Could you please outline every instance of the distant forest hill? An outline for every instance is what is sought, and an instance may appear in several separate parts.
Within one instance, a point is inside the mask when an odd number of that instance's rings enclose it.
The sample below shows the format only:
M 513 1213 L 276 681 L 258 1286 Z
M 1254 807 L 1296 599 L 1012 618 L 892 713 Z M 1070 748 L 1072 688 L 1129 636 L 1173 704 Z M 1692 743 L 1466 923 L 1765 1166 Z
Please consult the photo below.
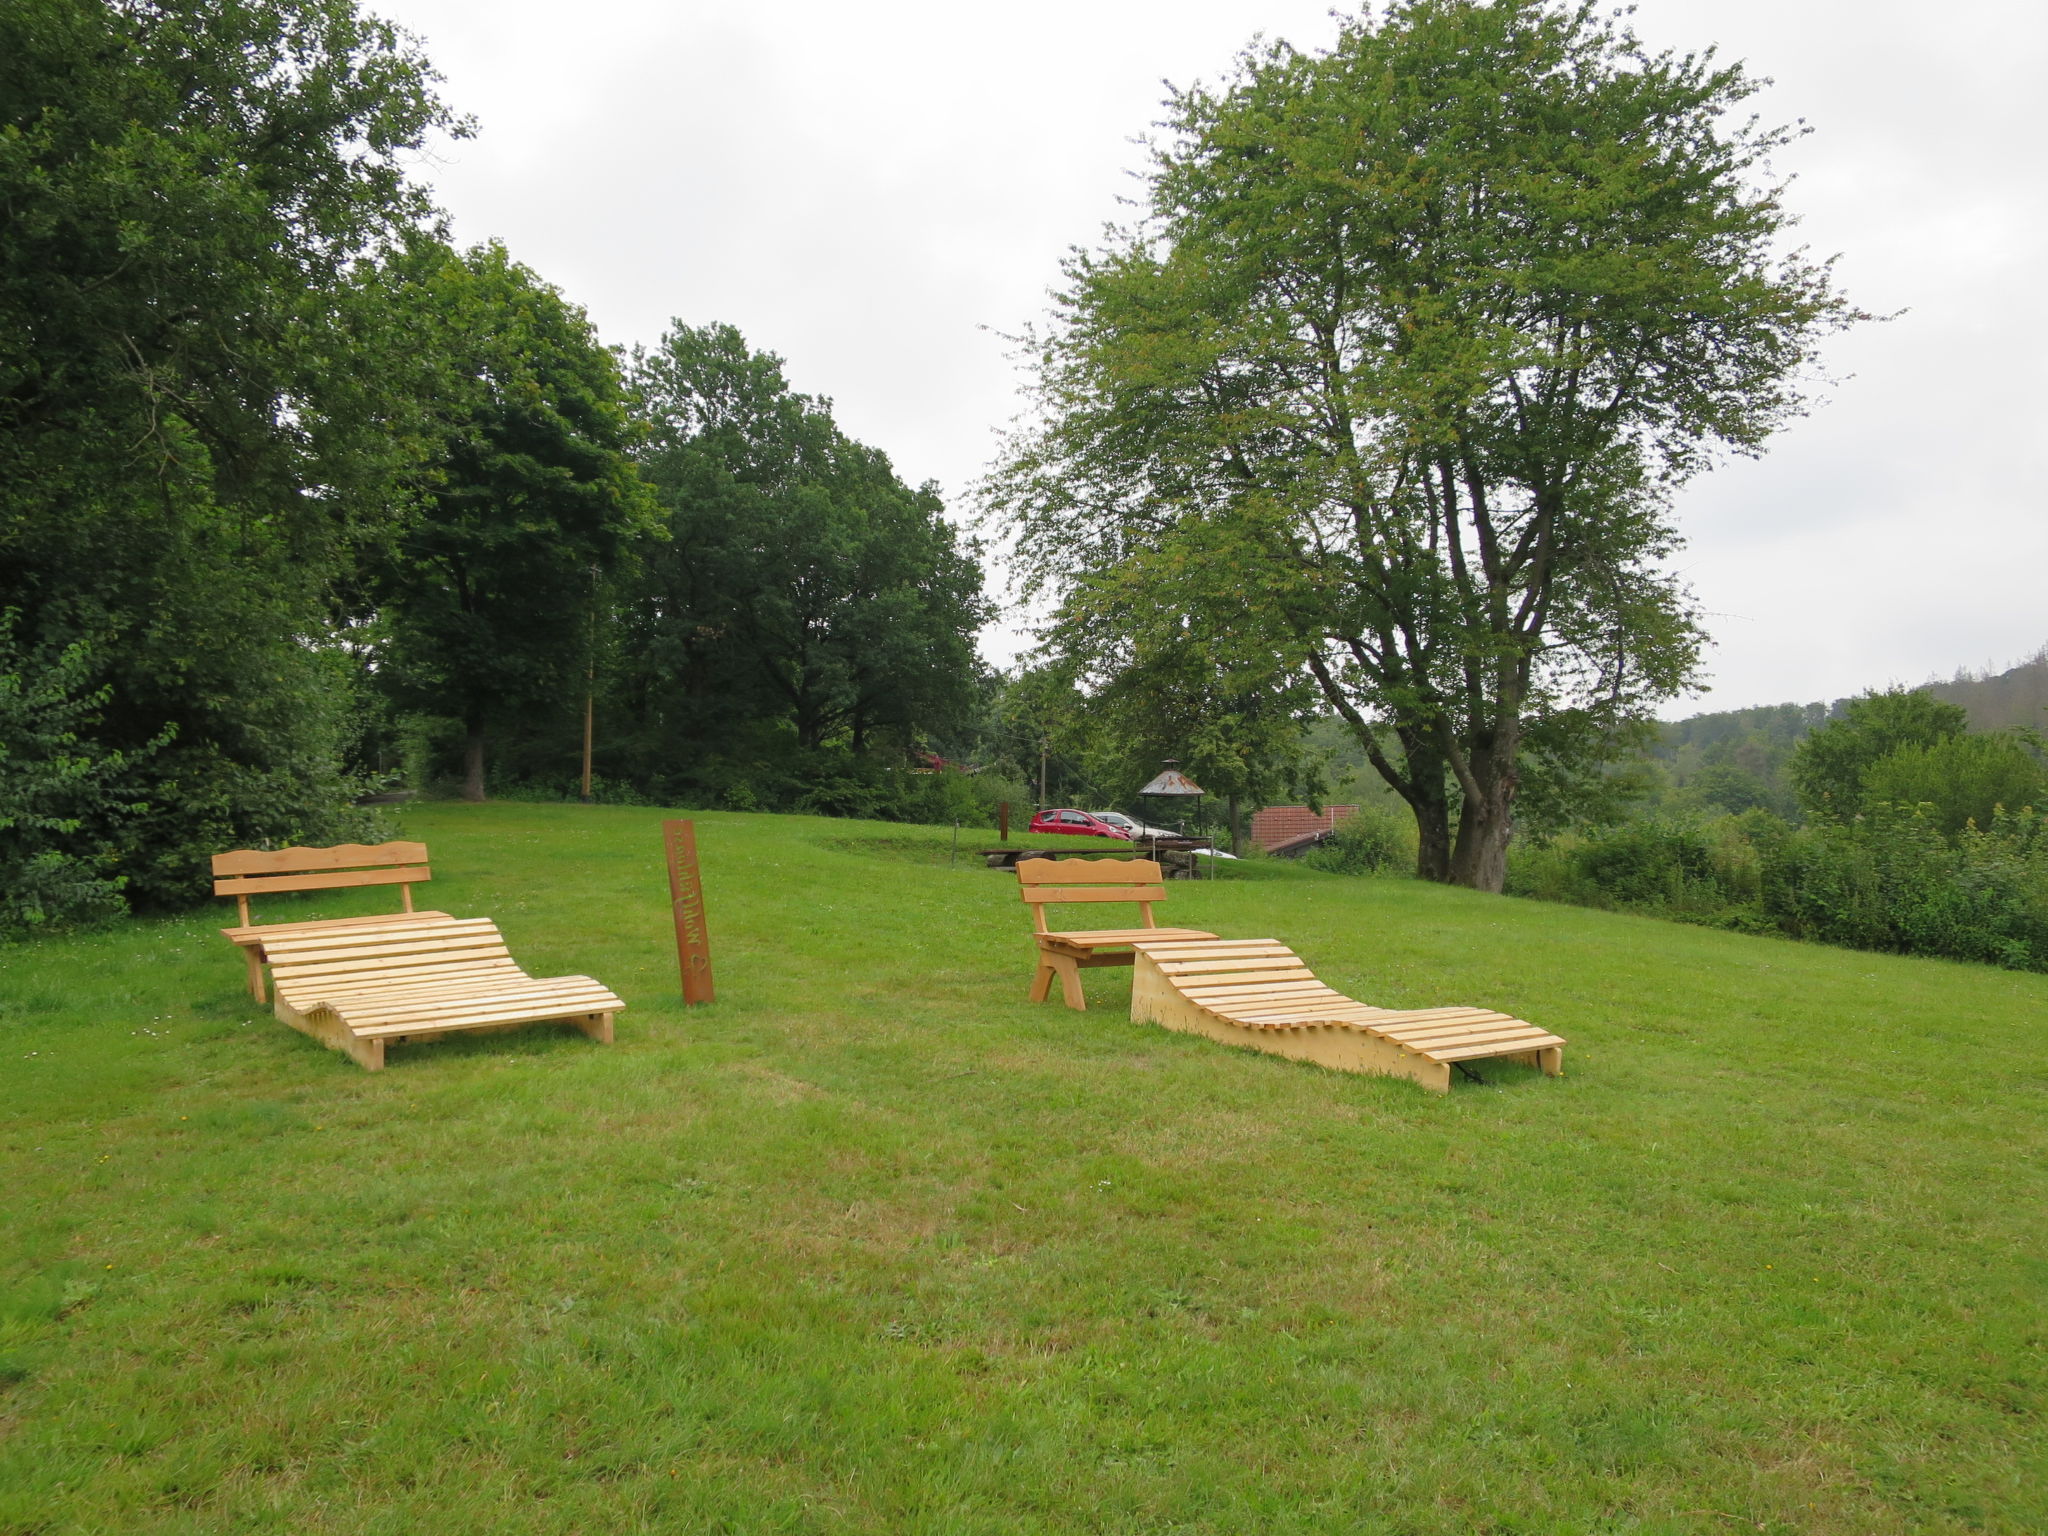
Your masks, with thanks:
M 1632 802 L 1649 811 L 1717 808 L 1734 812 L 1756 806 L 1793 818 L 1798 811 L 1785 770 L 1795 745 L 1805 735 L 1843 712 L 1848 698 L 1830 702 L 1792 703 L 1706 713 L 1658 725 L 1643 754 L 1633 765 L 1617 765 L 1621 781 L 1632 785 L 1606 810 L 1612 815 Z M 1949 680 L 1918 685 L 1921 690 L 1966 709 L 1973 732 L 2028 726 L 2048 733 L 2048 645 L 2031 658 L 2001 673 L 1960 670 Z M 1339 721 L 1319 720 L 1309 736 L 1327 760 L 1327 800 L 1338 803 L 1394 803 L 1391 793 L 1365 761 L 1363 752 Z
M 1784 704 L 1702 714 L 1660 725 L 1646 755 L 1664 769 L 1671 789 L 1702 792 L 1694 796 L 1734 809 L 1747 808 L 1741 801 L 1789 813 L 1792 801 L 1783 771 L 1796 743 L 1809 732 L 1842 713 L 1848 699 L 1828 703 Z M 1958 671 L 1952 679 L 1918 685 L 1920 690 L 1967 710 L 1972 731 L 1990 731 L 2019 726 L 2048 730 L 2048 645 L 2031 658 L 2001 673 Z M 1666 798 L 1654 784 L 1648 798 L 1654 804 Z

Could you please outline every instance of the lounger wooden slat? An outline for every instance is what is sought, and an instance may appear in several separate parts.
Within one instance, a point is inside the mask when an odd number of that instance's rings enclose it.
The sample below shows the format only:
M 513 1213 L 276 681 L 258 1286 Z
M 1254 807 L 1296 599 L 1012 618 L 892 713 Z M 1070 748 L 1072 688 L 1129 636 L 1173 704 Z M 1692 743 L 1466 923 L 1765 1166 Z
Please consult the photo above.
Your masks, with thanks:
M 613 1016 L 625 1006 L 607 987 L 587 976 L 531 978 L 516 964 L 494 924 L 486 919 L 448 919 L 437 927 L 400 929 L 387 935 L 316 933 L 270 942 L 269 952 L 279 1018 L 375 1071 L 383 1065 L 386 1046 L 393 1042 L 464 1031 L 486 1032 L 550 1021 L 567 1022 L 605 1043 L 613 1038 Z
M 1286 947 L 1273 940 L 1218 942 L 1204 947 L 1161 938 L 1136 940 L 1132 1018 L 1342 1070 L 1407 1077 L 1439 1092 L 1448 1091 L 1454 1063 L 1503 1058 L 1524 1062 L 1554 1076 L 1562 1073 L 1563 1038 L 1506 1014 L 1468 1007 L 1409 1010 L 1377 1009 L 1328 988 Z M 1269 983 L 1245 964 L 1286 965 Z
M 1166 898 L 1161 867 L 1156 860 L 1096 859 L 1024 859 L 1016 864 L 1020 895 L 1033 914 L 1037 963 L 1029 996 L 1032 1002 L 1046 1001 L 1055 976 L 1060 980 L 1063 1002 L 1078 1011 L 1086 1008 L 1079 969 L 1132 965 L 1134 957 L 1133 944 L 1138 941 L 1202 941 L 1216 938 L 1205 931 L 1157 926 L 1152 905 Z M 1049 928 L 1045 908 L 1052 904 L 1113 902 L 1137 903 L 1144 927 L 1134 928 L 1058 931 Z

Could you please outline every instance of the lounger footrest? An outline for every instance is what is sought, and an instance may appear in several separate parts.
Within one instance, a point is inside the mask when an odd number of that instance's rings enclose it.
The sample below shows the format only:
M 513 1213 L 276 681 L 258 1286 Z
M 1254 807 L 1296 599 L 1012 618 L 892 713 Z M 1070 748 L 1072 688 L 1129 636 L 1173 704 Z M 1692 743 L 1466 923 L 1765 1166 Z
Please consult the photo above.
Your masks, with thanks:
M 1561 1074 L 1562 1038 L 1537 1026 L 1491 1010 L 1465 1007 L 1401 1010 L 1364 1005 L 1327 986 L 1286 946 L 1272 939 L 1195 941 L 1149 936 L 1136 940 L 1132 1018 L 1339 1069 L 1408 1077 L 1438 1091 L 1448 1091 L 1453 1064 L 1491 1058 L 1515 1058 L 1555 1076 Z

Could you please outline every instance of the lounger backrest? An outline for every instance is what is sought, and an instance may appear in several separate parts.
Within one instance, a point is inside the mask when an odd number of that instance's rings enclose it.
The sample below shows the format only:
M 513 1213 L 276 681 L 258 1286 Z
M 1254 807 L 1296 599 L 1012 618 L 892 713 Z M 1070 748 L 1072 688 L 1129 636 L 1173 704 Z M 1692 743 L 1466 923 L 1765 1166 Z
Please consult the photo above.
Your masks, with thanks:
M 494 923 L 488 919 L 460 919 L 355 933 L 332 932 L 280 939 L 266 946 L 279 994 L 290 1000 L 316 1000 L 319 991 L 397 983 L 523 976 Z
M 1166 898 L 1161 865 L 1153 860 L 1101 858 L 1097 859 L 1022 859 L 1016 864 L 1021 898 L 1032 909 L 1036 931 L 1049 932 L 1044 909 L 1048 904 L 1076 902 L 1134 902 L 1140 906 L 1144 927 L 1157 927 L 1151 904 Z
M 250 924 L 249 897 L 257 893 L 386 885 L 400 885 L 403 911 L 412 911 L 411 884 L 432 878 L 425 844 L 414 842 L 393 842 L 380 845 L 341 845 L 323 848 L 295 847 L 279 850 L 235 850 L 212 858 L 215 895 L 236 897 L 241 924 Z

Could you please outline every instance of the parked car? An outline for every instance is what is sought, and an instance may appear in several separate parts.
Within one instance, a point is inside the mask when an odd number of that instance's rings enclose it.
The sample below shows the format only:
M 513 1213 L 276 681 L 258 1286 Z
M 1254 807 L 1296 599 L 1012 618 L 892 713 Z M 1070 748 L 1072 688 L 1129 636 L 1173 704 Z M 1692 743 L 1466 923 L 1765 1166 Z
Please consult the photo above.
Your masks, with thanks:
M 1088 813 L 1098 820 L 1123 829 L 1133 840 L 1156 838 L 1180 838 L 1185 835 L 1172 830 L 1143 823 L 1121 813 L 1109 811 Z M 1221 849 L 1197 848 L 1191 850 L 1197 857 L 1238 858 L 1235 854 Z
M 1143 823 L 1121 813 L 1109 811 L 1089 813 L 1099 820 L 1122 829 L 1130 838 L 1177 837 L 1182 835 L 1172 830 Z
M 1030 822 L 1028 832 L 1033 835 L 1060 835 L 1097 837 L 1130 842 L 1128 832 L 1097 815 L 1073 809 L 1047 809 L 1037 813 Z

